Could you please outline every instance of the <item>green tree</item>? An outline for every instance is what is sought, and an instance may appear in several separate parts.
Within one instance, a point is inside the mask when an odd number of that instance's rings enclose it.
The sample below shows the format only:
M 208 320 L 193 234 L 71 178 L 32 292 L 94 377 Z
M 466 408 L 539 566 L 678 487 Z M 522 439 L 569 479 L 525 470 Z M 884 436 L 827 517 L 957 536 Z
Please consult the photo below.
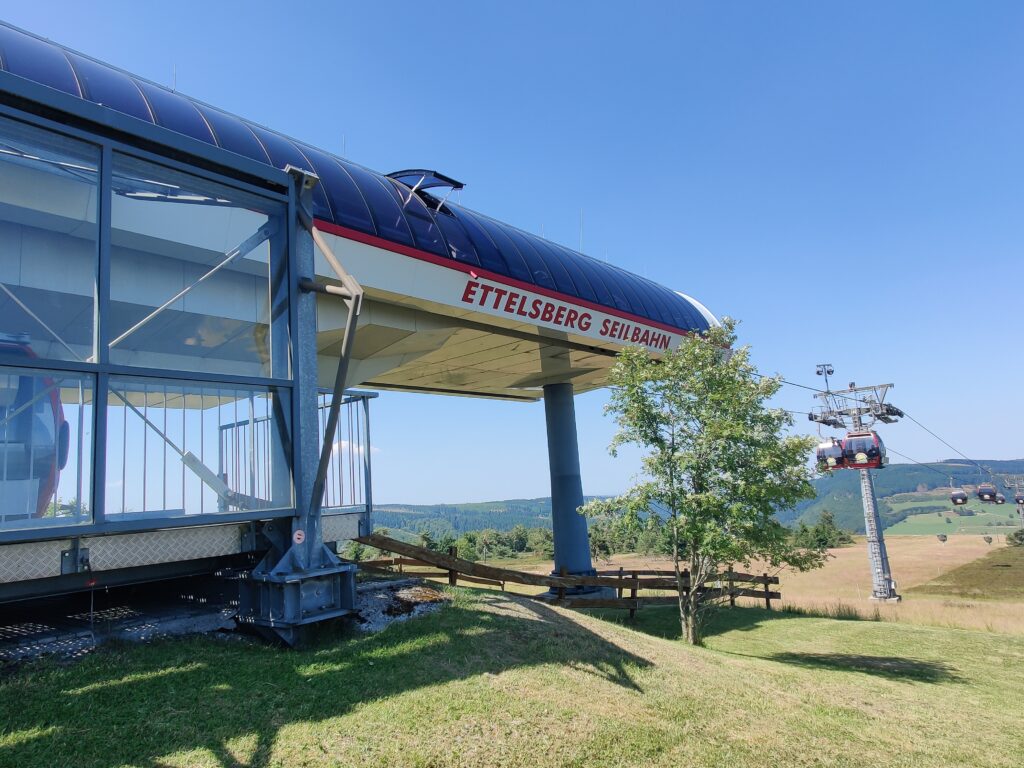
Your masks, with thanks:
M 368 549 L 365 545 L 355 541 L 349 541 L 344 549 L 342 554 L 345 559 L 354 562 L 359 562 L 367 559 Z
M 533 528 L 529 530 L 527 549 L 532 552 L 540 556 L 550 558 L 554 556 L 553 539 L 553 535 L 551 530 L 543 528 Z
M 529 538 L 529 531 L 523 524 L 517 524 L 509 532 L 507 537 L 509 541 L 509 545 L 513 552 L 520 553 L 526 551 Z
M 825 557 L 821 550 L 797 548 L 789 532 L 775 517 L 776 511 L 791 509 L 801 500 L 813 497 L 809 458 L 815 439 L 782 434 L 793 422 L 786 411 L 769 408 L 767 402 L 780 388 L 780 379 L 760 376 L 750 362 L 747 347 L 733 350 L 735 322 L 728 319 L 702 336 L 686 337 L 679 347 L 654 358 L 644 349 L 632 346 L 621 351 L 610 375 L 611 397 L 605 411 L 614 415 L 618 429 L 609 448 L 613 456 L 625 444 L 641 448 L 643 473 L 632 488 L 616 499 L 591 502 L 580 509 L 587 514 L 633 513 L 642 515 L 657 509 L 668 526 L 678 591 L 680 620 L 686 641 L 700 644 L 704 617 L 715 602 L 698 589 L 684 590 L 683 565 L 687 564 L 693 586 L 703 585 L 726 563 L 749 564 L 752 559 L 804 569 L 819 566 Z

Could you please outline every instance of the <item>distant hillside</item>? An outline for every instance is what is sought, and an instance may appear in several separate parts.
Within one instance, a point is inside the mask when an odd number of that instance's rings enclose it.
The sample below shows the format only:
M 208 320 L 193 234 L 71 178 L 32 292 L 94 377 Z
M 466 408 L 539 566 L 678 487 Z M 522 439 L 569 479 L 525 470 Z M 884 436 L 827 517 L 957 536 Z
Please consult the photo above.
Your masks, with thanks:
M 426 505 L 386 504 L 374 507 L 374 526 L 413 532 L 425 530 L 438 537 L 448 533 L 457 535 L 467 531 L 491 528 L 500 531 L 507 531 L 520 524 L 528 528 L 551 527 L 551 497 L 534 499 L 519 499 L 472 503 Z
M 954 485 L 974 486 L 989 479 L 979 468 L 963 459 L 932 463 L 926 466 L 911 464 L 894 464 L 873 473 L 883 527 L 895 525 L 910 515 L 935 512 L 949 507 L 945 494 L 937 492 L 949 487 L 949 479 L 943 481 L 942 474 L 952 478 Z M 800 504 L 793 511 L 778 516 L 784 524 L 794 524 L 800 521 L 814 523 L 823 510 L 831 510 L 840 526 L 858 532 L 864 532 L 863 511 L 860 496 L 859 472 L 838 471 L 814 481 L 817 497 Z M 1024 474 L 1024 459 L 1006 461 L 978 460 L 979 464 L 991 468 L 995 473 Z
M 551 527 L 551 498 L 545 497 L 468 503 L 424 505 L 382 504 L 374 508 L 374 526 L 416 534 L 424 529 L 436 537 L 489 528 L 505 532 L 520 524 L 530 528 Z M 978 467 L 963 460 L 949 460 L 924 466 L 913 464 L 894 464 L 873 473 L 883 527 L 895 525 L 909 516 L 936 512 L 949 508 L 947 497 L 939 490 L 948 488 L 949 482 L 943 476 L 952 477 L 955 485 L 974 486 L 989 479 Z M 778 516 L 783 524 L 794 525 L 801 521 L 814 524 L 823 510 L 831 511 L 841 527 L 860 533 L 865 532 L 860 494 L 859 473 L 852 471 L 838 471 L 814 481 L 817 498 L 800 503 L 796 509 Z M 1024 459 L 1008 461 L 978 460 L 979 464 L 991 468 L 995 473 L 1024 474 Z

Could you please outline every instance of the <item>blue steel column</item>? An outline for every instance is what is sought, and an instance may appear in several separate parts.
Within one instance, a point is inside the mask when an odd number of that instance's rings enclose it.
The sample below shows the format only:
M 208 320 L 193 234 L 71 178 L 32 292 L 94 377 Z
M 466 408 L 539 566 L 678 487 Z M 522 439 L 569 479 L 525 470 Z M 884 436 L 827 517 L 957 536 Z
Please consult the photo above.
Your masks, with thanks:
M 583 498 L 572 383 L 547 384 L 543 387 L 551 485 L 555 574 L 560 573 L 563 568 L 570 574 L 593 574 L 586 519 L 576 511 L 583 503 Z

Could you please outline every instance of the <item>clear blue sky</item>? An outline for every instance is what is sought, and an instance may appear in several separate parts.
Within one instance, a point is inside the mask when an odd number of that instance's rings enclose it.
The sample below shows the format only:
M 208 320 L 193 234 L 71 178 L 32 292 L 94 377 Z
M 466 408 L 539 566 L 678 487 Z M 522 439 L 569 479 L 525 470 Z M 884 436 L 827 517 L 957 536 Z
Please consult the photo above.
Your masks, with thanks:
M 1024 373 L 1022 322 L 1024 219 L 1024 4 L 1007 2 L 779 3 L 335 3 L 96 2 L 11 3 L 2 10 L 5 20 L 167 85 L 175 71 L 178 90 L 386 172 L 405 167 L 434 167 L 466 182 L 462 203 L 576 248 L 581 207 L 584 212 L 584 250 L 699 298 L 713 311 L 742 319 L 741 336 L 763 371 L 815 385 L 814 363 L 833 362 L 839 383 L 894 381 L 893 401 L 968 454 L 982 458 L 1021 458 L 1024 423 L 1017 396 Z M 439 502 L 547 495 L 548 485 L 542 406 L 385 393 L 374 408 L 375 491 L 378 501 Z M 636 468 L 634 457 L 611 461 L 604 450 L 612 433 L 601 392 L 579 397 L 577 403 L 585 492 L 620 492 Z M 911 423 L 885 428 L 890 447 L 919 460 L 946 458 L 953 453 Z M 778 404 L 802 411 L 812 404 L 809 392 L 786 387 Z

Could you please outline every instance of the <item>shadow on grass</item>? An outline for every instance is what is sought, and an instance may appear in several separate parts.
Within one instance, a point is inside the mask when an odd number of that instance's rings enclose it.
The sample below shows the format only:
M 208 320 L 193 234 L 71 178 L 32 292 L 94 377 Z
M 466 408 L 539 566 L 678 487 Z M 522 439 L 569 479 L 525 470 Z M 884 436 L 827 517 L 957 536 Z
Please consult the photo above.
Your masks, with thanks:
M 317 723 L 351 713 L 356 708 L 408 692 L 512 669 L 548 664 L 579 669 L 631 690 L 639 690 L 632 674 L 650 663 L 625 651 L 541 603 L 502 595 L 473 598 L 461 592 L 454 603 L 439 612 L 394 624 L 381 633 L 367 636 L 352 630 L 324 633 L 304 650 L 285 650 L 255 643 L 201 637 L 164 641 L 142 646 L 113 646 L 68 667 L 52 661 L 29 665 L 0 682 L 0 765 L 35 766 L 161 765 L 166 755 L 205 749 L 223 766 L 258 768 L 271 763 L 279 730 L 295 723 Z M 240 741 L 248 744 L 244 759 L 234 756 Z M 285 749 L 304 747 L 289 741 Z
M 650 635 L 672 640 L 680 640 L 682 635 L 679 612 L 675 605 L 644 607 L 631 620 L 624 611 L 611 609 L 591 611 L 591 614 L 600 619 L 625 626 Z M 704 630 L 704 637 L 710 637 L 732 631 L 753 631 L 766 622 L 783 619 L 793 619 L 794 615 L 784 611 L 772 611 L 751 607 L 739 607 L 731 608 L 723 607 L 710 615 Z
M 875 675 L 892 679 L 934 683 L 962 681 L 955 667 L 944 662 L 931 661 L 895 656 L 876 656 L 838 653 L 830 654 L 783 652 L 763 657 L 770 660 L 808 668 L 837 671 L 848 671 Z

